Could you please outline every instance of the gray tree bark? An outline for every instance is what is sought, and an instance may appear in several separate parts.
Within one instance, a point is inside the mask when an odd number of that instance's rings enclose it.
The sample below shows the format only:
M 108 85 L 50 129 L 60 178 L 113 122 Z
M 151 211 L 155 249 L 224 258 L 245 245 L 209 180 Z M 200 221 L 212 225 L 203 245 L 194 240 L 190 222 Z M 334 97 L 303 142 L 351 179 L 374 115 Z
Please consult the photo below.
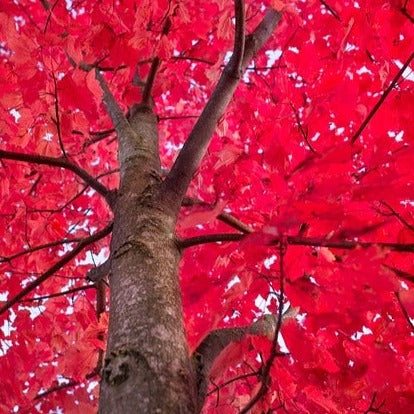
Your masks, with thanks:
M 247 64 L 272 33 L 280 18 L 279 14 L 271 9 L 246 43 L 244 37 L 244 9 L 242 0 L 236 0 L 236 38 L 233 56 L 222 76 L 211 98 L 168 177 L 163 182 L 158 149 L 157 120 L 148 102 L 133 107 L 128 121 L 124 116 L 99 71 L 95 73 L 104 93 L 104 102 L 117 132 L 119 143 L 120 187 L 113 202 L 114 221 L 110 261 L 110 316 L 107 351 L 102 374 L 99 414 L 130 413 L 195 413 L 200 411 L 204 394 L 201 399 L 196 385 L 200 382 L 188 350 L 183 323 L 182 308 L 178 274 L 180 251 L 175 234 L 176 219 L 186 190 L 197 165 L 203 156 L 219 119 L 228 103 Z

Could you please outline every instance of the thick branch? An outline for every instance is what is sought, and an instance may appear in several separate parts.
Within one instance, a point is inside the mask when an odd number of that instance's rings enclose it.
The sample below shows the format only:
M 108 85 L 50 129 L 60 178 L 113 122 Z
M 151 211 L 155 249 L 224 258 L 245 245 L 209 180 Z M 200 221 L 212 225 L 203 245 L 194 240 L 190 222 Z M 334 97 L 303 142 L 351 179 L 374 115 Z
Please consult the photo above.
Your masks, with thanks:
M 376 113 L 379 109 L 387 97 L 394 88 L 400 78 L 411 62 L 414 58 L 414 51 L 401 68 L 392 81 L 388 87 L 384 92 L 380 98 L 366 118 L 362 123 L 359 129 L 355 133 L 351 140 L 352 144 L 358 139 L 360 135 Z
M 152 98 L 152 90 L 155 80 L 156 74 L 161 62 L 159 58 L 155 57 L 152 62 L 148 76 L 145 85 L 143 92 L 142 101 L 141 103 L 145 106 L 150 107 L 152 107 L 151 96 Z
M 93 282 L 97 282 L 101 281 L 108 275 L 110 270 L 111 260 L 109 259 L 108 258 L 105 262 L 100 265 L 96 267 L 91 268 L 88 272 L 85 278 Z
M 273 339 L 277 324 L 276 319 L 274 315 L 265 315 L 251 325 L 246 327 L 218 329 L 210 333 L 201 343 L 197 348 L 193 355 L 194 361 L 196 366 L 198 387 L 198 405 L 200 408 L 207 394 L 208 382 L 208 374 L 219 354 L 230 344 L 241 340 L 245 335 L 249 334 L 262 336 L 266 336 Z
M 28 154 L 9 151 L 0 150 L 0 159 L 7 159 L 26 162 L 41 165 L 45 165 L 63 168 L 71 171 L 81 178 L 92 188 L 100 194 L 103 195 L 110 205 L 112 204 L 112 192 L 87 172 L 76 164 L 70 161 L 66 158 L 57 158 L 45 156 Z
M 414 253 L 414 243 L 408 243 L 372 242 L 355 241 L 345 240 L 331 240 L 323 238 L 310 238 L 298 236 L 287 236 L 287 243 L 291 245 L 297 245 L 317 247 L 325 247 L 339 249 L 351 250 L 359 247 L 362 248 L 376 247 L 385 248 L 399 252 L 409 252 Z M 231 233 L 226 233 L 222 234 L 212 234 L 197 236 L 178 241 L 180 247 L 185 248 L 201 244 L 219 242 L 239 241 L 247 237 L 249 234 Z M 266 244 L 271 245 L 276 245 L 280 243 L 280 238 L 273 238 L 275 239 L 265 241 Z
M 271 8 L 266 14 L 263 20 L 255 30 L 246 40 L 245 49 L 240 66 L 241 72 L 235 72 L 234 68 L 239 66 L 236 60 L 241 54 L 243 50 L 243 44 L 238 44 L 242 39 L 236 36 L 235 48 L 232 57 L 223 71 L 219 81 L 203 111 L 193 128 L 170 172 L 163 184 L 163 189 L 173 210 L 178 211 L 189 184 L 205 153 L 220 118 L 223 114 L 232 97 L 240 78 L 240 73 L 244 71 L 250 61 L 269 38 L 282 16 Z M 236 18 L 240 19 L 241 13 L 237 12 Z M 239 22 L 237 28 L 241 27 L 243 23 Z
M 100 85 L 103 92 L 103 101 L 105 105 L 107 111 L 112 121 L 114 127 L 119 137 L 130 136 L 135 134 L 131 127 L 126 117 L 115 99 L 99 69 L 100 68 L 95 68 L 95 75 Z
M 74 258 L 86 247 L 110 234 L 112 230 L 112 223 L 111 223 L 102 230 L 86 238 L 79 242 L 75 248 L 71 251 L 67 253 L 57 262 L 52 266 L 45 272 L 35 280 L 29 284 L 17 294 L 0 307 L 0 314 L 1 314 L 10 308 L 24 297 L 35 289 L 50 277 L 57 271 Z
M 232 60 L 231 58 L 232 64 L 231 70 L 236 77 L 240 78 L 242 75 L 242 66 L 245 47 L 245 7 L 244 0 L 235 0 L 235 34 L 233 51 Z

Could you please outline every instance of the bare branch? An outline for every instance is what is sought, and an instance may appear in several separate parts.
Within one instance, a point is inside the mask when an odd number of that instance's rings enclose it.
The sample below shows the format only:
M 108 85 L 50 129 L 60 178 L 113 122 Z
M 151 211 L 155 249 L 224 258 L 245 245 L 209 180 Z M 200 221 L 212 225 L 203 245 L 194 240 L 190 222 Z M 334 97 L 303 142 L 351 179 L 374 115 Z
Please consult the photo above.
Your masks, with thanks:
M 294 113 L 298 129 L 304 140 L 311 151 L 312 153 L 316 154 L 316 151 L 311 144 L 309 140 L 308 128 L 306 126 L 306 131 L 302 125 L 299 114 L 294 105 L 291 102 L 291 107 Z
M 78 291 L 82 291 L 90 289 L 95 288 L 95 286 L 91 284 L 92 285 L 87 285 L 74 288 L 70 289 L 64 291 L 42 296 L 31 298 L 25 299 L 21 301 L 24 302 L 29 302 L 40 301 L 52 298 L 57 297 L 63 296 L 78 292 Z
M 238 230 L 245 234 L 254 232 L 252 228 L 235 217 L 231 214 L 226 212 L 221 212 L 217 217 L 217 219 Z M 196 205 L 208 207 L 212 209 L 214 208 L 214 206 L 201 200 L 189 197 L 184 197 L 182 202 L 182 206 L 188 207 Z
M 400 9 L 403 15 L 408 18 L 409 21 L 414 24 L 414 18 L 408 11 L 406 7 L 407 3 L 407 1 L 401 9 Z
M 186 248 L 191 247 L 197 245 L 217 242 L 240 241 L 245 237 L 245 234 L 231 233 L 225 233 L 221 234 L 210 234 L 192 237 L 178 241 L 178 245 L 182 248 Z
M 414 324 L 411 319 L 409 314 L 400 297 L 400 295 L 398 291 L 394 292 L 402 312 L 410 327 L 412 331 L 413 333 L 414 331 Z
M 285 278 L 284 267 L 284 256 L 286 252 L 287 245 L 282 242 L 279 246 L 279 260 L 280 282 L 279 304 L 278 305 L 277 320 L 269 358 L 264 366 L 262 372 L 261 381 L 261 385 L 258 391 L 255 395 L 240 412 L 240 414 L 247 414 L 251 409 L 267 392 L 269 387 L 270 373 L 272 367 L 275 360 L 278 355 L 278 344 L 282 323 L 284 299 L 285 295 L 284 290 L 284 282 Z
M 45 391 L 38 394 L 34 399 L 34 400 L 38 400 L 43 398 L 52 393 L 60 391 L 69 388 L 79 385 L 81 384 L 79 383 L 81 382 L 72 380 L 66 383 L 63 383 L 52 387 Z
M 32 253 L 39 250 L 48 249 L 52 247 L 55 247 L 60 245 L 74 243 L 79 242 L 84 239 L 82 238 L 74 238 L 70 239 L 66 239 L 58 240 L 33 247 L 19 252 L 9 256 L 6 256 L 0 257 L 0 263 L 5 262 L 9 262 L 15 259 L 24 255 Z
M 135 134 L 130 125 L 126 117 L 115 99 L 99 69 L 100 68 L 95 68 L 95 75 L 100 85 L 103 92 L 103 100 L 107 111 L 111 119 L 119 138 L 121 135 L 121 137 Z
M 161 61 L 158 57 L 155 57 L 152 62 L 148 76 L 145 85 L 143 92 L 142 100 L 142 104 L 148 107 L 152 107 L 152 101 L 151 103 L 152 93 L 152 89 L 154 84 L 157 71 L 160 65 Z
M 338 13 L 324 0 L 320 0 L 320 3 L 331 13 L 333 17 L 339 21 L 341 21 L 341 19 Z
M 50 277 L 57 271 L 74 258 L 86 247 L 110 234 L 113 225 L 111 222 L 109 225 L 100 231 L 86 238 L 79 242 L 75 248 L 71 251 L 67 253 L 57 262 L 53 265 L 45 272 L 35 280 L 29 284 L 17 294 L 0 307 L 0 314 L 11 308 L 15 304 L 21 300 L 24 297 L 35 289 Z
M 34 398 L 35 401 L 43 398 L 52 393 L 56 392 L 79 385 L 83 382 L 81 381 L 71 380 L 66 383 L 60 384 L 52 387 L 45 391 L 40 393 L 35 397 Z M 95 368 L 94 371 L 86 375 L 85 378 L 87 380 L 92 379 L 92 378 L 100 375 L 99 371 Z
M 374 106 L 366 118 L 362 123 L 360 127 L 355 133 L 351 140 L 352 144 L 357 140 L 365 128 L 379 109 L 387 97 L 394 88 L 400 78 L 411 62 L 414 58 L 414 52 L 413 52 L 398 72 L 388 87 L 384 92 L 378 101 Z
M 231 70 L 236 77 L 239 78 L 242 76 L 243 69 L 242 68 L 243 60 L 245 45 L 245 7 L 244 0 L 235 0 L 235 34 L 233 51 L 232 60 L 231 58 L 232 63 Z
M 110 270 L 111 260 L 109 259 L 108 258 L 105 262 L 100 265 L 96 267 L 91 268 L 88 272 L 85 279 L 89 280 L 93 282 L 98 282 L 102 280 L 108 275 Z
M 189 184 L 205 153 L 220 118 L 228 105 L 239 82 L 241 72 L 245 70 L 250 61 L 269 38 L 281 18 L 281 14 L 270 8 L 262 21 L 252 34 L 246 38 L 245 45 L 237 43 L 243 40 L 240 35 L 236 35 L 235 47 L 232 57 L 223 71 L 218 83 L 204 109 L 192 130 L 169 174 L 162 185 L 162 196 L 168 199 L 169 204 L 173 210 L 178 211 Z M 237 60 L 245 47 L 241 65 Z M 241 19 L 241 13 L 237 7 L 236 18 Z M 245 24 L 240 22 L 236 25 L 239 30 Z M 239 67 L 241 68 L 239 72 L 233 70 Z
M 56 126 L 59 144 L 64 157 L 68 158 L 67 154 L 64 147 L 62 137 L 60 120 L 59 107 L 59 102 L 57 85 L 57 81 L 54 73 L 52 70 L 52 76 L 54 84 L 54 99 L 55 119 L 52 118 Z
M 324 238 L 310 238 L 298 236 L 287 236 L 287 244 L 316 247 L 326 247 L 336 249 L 340 249 L 351 250 L 357 248 L 361 248 L 378 247 L 388 249 L 399 252 L 407 252 L 414 253 L 414 243 L 408 243 L 372 242 L 345 240 L 332 240 Z M 186 248 L 201 244 L 219 242 L 240 241 L 247 237 L 249 234 L 231 233 L 224 233 L 220 234 L 210 234 L 192 237 L 178 241 L 179 247 Z M 266 240 L 266 245 L 278 245 L 282 238 L 277 237 L 271 240 Z
M 217 219 L 240 231 L 245 234 L 252 233 L 253 229 L 249 226 L 244 223 L 230 214 L 225 212 L 221 212 L 217 217 Z
M 390 211 L 392 216 L 395 216 L 401 223 L 402 224 L 410 230 L 414 232 L 414 226 L 411 224 L 406 220 L 390 205 L 386 202 L 384 201 L 380 201 L 380 203 L 387 207 Z
M 72 171 L 74 173 L 84 180 L 88 185 L 100 194 L 103 195 L 110 205 L 112 205 L 113 201 L 112 191 L 108 189 L 96 179 L 83 169 L 76 164 L 66 158 L 57 158 L 45 156 L 0 150 L 0 159 L 6 159 L 26 162 L 41 165 L 45 165 L 62 168 Z
M 193 354 L 194 361 L 196 366 L 197 376 L 197 381 L 199 385 L 198 392 L 198 405 L 200 409 L 207 394 L 208 378 L 208 374 L 216 359 L 223 350 L 231 343 L 239 341 L 247 334 L 262 336 L 266 336 L 272 338 L 275 332 L 276 327 L 276 323 L 274 315 L 265 315 L 249 326 L 242 327 L 218 329 L 211 332 L 204 339 L 197 348 Z
M 409 282 L 414 283 L 414 275 L 410 273 L 404 271 L 395 267 L 390 266 L 386 264 L 381 265 L 395 273 L 396 276 Z

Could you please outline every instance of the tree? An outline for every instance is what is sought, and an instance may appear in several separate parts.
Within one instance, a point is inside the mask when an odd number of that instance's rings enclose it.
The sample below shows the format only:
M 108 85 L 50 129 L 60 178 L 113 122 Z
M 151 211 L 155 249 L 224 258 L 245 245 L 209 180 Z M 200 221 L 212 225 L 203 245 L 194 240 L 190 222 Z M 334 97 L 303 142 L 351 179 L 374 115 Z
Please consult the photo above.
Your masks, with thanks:
M 0 240 L 1 300 L 0 412 L 83 413 L 131 413 L 283 413 L 406 413 L 414 411 L 414 279 L 413 115 L 414 4 L 406 0 L 317 1 L 271 0 L 198 1 L 166 0 L 73 1 L 22 0 L 0 4 L 0 175 L 2 236 Z

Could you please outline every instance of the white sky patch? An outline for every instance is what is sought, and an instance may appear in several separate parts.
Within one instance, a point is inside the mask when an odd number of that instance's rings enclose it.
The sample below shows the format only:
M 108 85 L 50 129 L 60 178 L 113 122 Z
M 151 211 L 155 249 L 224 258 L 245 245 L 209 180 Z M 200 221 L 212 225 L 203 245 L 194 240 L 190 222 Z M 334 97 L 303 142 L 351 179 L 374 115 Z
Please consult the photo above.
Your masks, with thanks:
M 30 306 L 26 306 L 20 305 L 18 309 L 21 310 L 23 309 L 29 311 L 30 314 L 30 318 L 33 320 L 43 312 L 45 311 L 46 307 L 44 306 L 39 304 L 38 306 L 34 307 Z
M 402 75 L 403 78 L 410 81 L 414 82 L 414 71 L 409 67 L 407 67 L 404 71 Z M 397 60 L 394 60 L 394 62 L 399 69 L 401 69 L 404 65 L 401 61 Z
M 313 142 L 316 142 L 319 138 L 321 135 L 318 131 L 316 134 L 315 132 L 315 135 L 311 138 L 309 139 Z
M 225 291 L 227 291 L 232 287 L 237 284 L 241 282 L 240 278 L 237 275 L 235 276 L 229 281 Z
M 371 74 L 373 73 L 365 66 L 361 67 L 360 69 L 356 70 L 356 73 L 359 75 L 366 73 Z
M 275 50 L 269 50 L 265 52 L 266 56 L 268 57 L 267 66 L 269 67 L 273 66 L 273 65 L 277 59 L 278 60 L 281 57 L 282 53 L 283 53 L 281 49 L 277 49 Z
M 17 124 L 20 118 L 21 118 L 21 114 L 15 109 L 11 109 L 9 112 L 14 118 L 14 119 Z
M 394 132 L 396 131 L 388 131 L 388 135 L 389 137 L 394 139 L 397 142 L 401 142 L 403 141 L 404 131 Z
M 361 330 L 354 333 L 351 337 L 351 339 L 355 341 L 359 340 L 362 336 L 367 335 L 373 334 L 372 330 L 368 328 L 365 326 L 363 326 Z
M 264 260 L 264 266 L 266 269 L 270 269 L 271 266 L 276 262 L 277 258 L 277 257 L 275 254 Z
M 52 141 L 53 135 L 52 133 L 47 133 L 41 138 L 44 140 L 50 142 Z
M 296 316 L 296 320 L 297 320 L 300 326 L 304 327 L 304 323 L 307 315 L 307 313 L 301 313 Z

